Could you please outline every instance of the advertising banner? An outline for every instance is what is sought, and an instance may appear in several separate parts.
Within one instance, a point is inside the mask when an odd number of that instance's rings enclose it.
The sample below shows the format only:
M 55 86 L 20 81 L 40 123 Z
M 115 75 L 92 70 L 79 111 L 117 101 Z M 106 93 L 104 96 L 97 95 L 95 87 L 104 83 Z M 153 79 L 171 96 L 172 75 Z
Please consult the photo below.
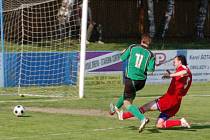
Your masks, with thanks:
M 152 51 L 154 54 L 156 58 L 156 69 L 154 73 L 149 75 L 148 76 L 147 83 L 166 83 L 170 82 L 170 78 L 169 80 L 162 80 L 161 78 L 163 74 L 166 70 L 170 70 L 172 72 L 176 71 L 173 65 L 173 61 L 169 61 L 177 55 L 185 55 L 188 62 L 188 67 L 190 68 L 193 75 L 193 81 L 196 82 L 201 82 L 210 81 L 210 50 L 163 50 L 157 51 Z M 101 73 L 112 74 L 117 72 L 121 74 L 123 70 L 124 72 L 125 65 L 120 60 L 120 52 L 118 51 L 102 51 L 100 52 L 87 52 L 86 59 L 86 75 L 90 74 L 95 73 L 93 74 Z
M 172 72 L 175 70 L 173 65 L 173 61 L 169 61 L 177 55 L 181 54 L 186 56 L 188 63 L 188 67 L 190 68 L 193 75 L 193 82 L 203 82 L 210 81 L 210 50 L 160 50 L 156 51 L 151 51 L 154 53 L 156 60 L 156 69 L 154 73 L 148 75 L 147 83 L 167 83 L 171 80 L 162 80 L 161 78 L 166 69 Z M 86 58 L 85 71 L 87 76 L 93 74 L 102 74 L 121 75 L 125 71 L 126 63 L 121 62 L 120 57 L 120 51 L 94 51 L 86 53 Z M 14 53 L 9 55 L 13 57 L 9 57 L 8 53 L 5 56 L 6 60 L 3 64 L 3 56 L 4 55 L 0 54 L 0 87 L 16 86 L 18 82 L 19 76 L 18 72 L 20 65 L 15 61 L 18 61 L 17 57 L 18 53 Z M 57 61 L 55 64 L 65 64 L 65 66 L 60 67 L 60 65 L 56 65 L 48 63 L 44 65 L 51 65 L 56 67 L 52 69 L 63 68 L 58 71 L 58 76 L 61 77 L 63 76 L 66 77 L 61 83 L 74 84 L 77 80 L 77 75 L 77 67 L 78 61 L 69 61 L 77 58 L 70 55 L 72 53 L 63 53 L 58 55 L 64 58 L 69 58 L 64 60 L 60 58 L 53 58 Z M 35 80 L 33 84 L 41 85 L 45 84 L 43 80 L 37 80 L 35 76 Z M 43 75 L 41 66 L 35 75 Z M 36 54 L 41 55 L 45 55 L 42 53 L 31 53 L 32 56 Z M 27 75 L 28 69 L 27 69 L 21 72 Z M 32 60 L 30 64 L 33 69 L 33 65 L 37 65 L 36 63 L 32 63 Z M 59 75 L 64 73 L 60 71 L 65 71 L 64 74 L 66 75 Z M 63 57 L 63 55 L 68 55 L 68 57 Z M 27 81 L 31 82 L 31 79 L 27 79 Z M 45 70 L 50 72 L 53 70 Z M 73 75 L 72 78 L 68 75 Z M 25 53 L 22 55 L 24 56 L 27 54 Z M 29 63 L 31 61 L 27 58 Z M 44 80 L 48 78 L 43 77 Z M 14 67 L 16 69 L 10 69 Z M 47 76 L 49 74 L 43 74 Z M 73 70 L 74 73 L 70 72 Z M 61 63 L 61 61 L 65 63 Z M 70 81 L 73 80 L 73 82 Z M 35 57 L 30 57 L 33 58 Z M 53 80 L 52 81 L 53 84 Z
M 188 60 L 189 68 L 190 68 L 193 75 L 193 81 L 199 82 L 203 82 L 210 81 L 210 50 L 190 50 L 188 51 L 187 52 Z
M 105 72 L 103 73 L 110 72 L 122 72 L 122 62 L 120 60 L 120 52 L 118 51 L 104 51 L 102 52 L 87 52 L 86 56 L 86 60 L 85 71 L 86 73 L 90 73 Z
M 152 51 L 154 54 L 156 59 L 155 66 L 156 64 L 155 71 L 153 73 L 148 75 L 147 83 L 166 83 L 170 82 L 170 79 L 168 79 L 162 80 L 163 73 L 167 70 L 170 70 L 172 73 L 174 70 L 174 68 L 172 59 L 177 55 L 177 51 L 175 50 L 164 50 L 162 51 Z

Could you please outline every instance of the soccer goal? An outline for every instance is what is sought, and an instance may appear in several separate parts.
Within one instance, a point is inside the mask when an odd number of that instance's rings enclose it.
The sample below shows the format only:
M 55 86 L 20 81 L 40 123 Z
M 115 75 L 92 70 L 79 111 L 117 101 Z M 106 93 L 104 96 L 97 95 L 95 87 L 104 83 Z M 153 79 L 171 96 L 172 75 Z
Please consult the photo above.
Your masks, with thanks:
M 85 60 L 85 49 L 80 50 L 80 46 L 84 47 L 86 39 L 86 26 L 82 33 L 84 37 L 81 37 L 81 21 L 86 20 L 87 16 L 81 19 L 82 14 L 81 9 L 82 2 L 86 2 L 83 5 L 85 11 L 87 9 L 87 0 L 23 0 L 1 0 L 0 10 L 1 16 L 1 52 L 0 56 L 1 62 L 1 79 L 0 86 L 5 89 L 5 93 L 15 93 L 19 95 L 48 96 L 62 96 L 83 97 L 84 80 L 84 62 L 80 63 L 80 60 Z M 80 95 L 79 92 L 79 82 L 81 84 Z M 82 46 L 80 42 L 83 42 Z M 84 23 L 85 27 L 86 23 Z

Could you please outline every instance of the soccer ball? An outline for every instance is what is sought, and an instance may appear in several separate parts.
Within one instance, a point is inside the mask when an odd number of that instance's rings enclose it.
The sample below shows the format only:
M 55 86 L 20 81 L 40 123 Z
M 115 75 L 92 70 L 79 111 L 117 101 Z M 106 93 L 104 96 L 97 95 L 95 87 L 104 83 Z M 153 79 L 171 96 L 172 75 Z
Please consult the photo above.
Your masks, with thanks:
M 18 105 L 16 106 L 15 106 L 13 111 L 14 115 L 16 115 L 18 117 L 23 116 L 23 115 L 25 111 L 24 107 L 22 105 Z

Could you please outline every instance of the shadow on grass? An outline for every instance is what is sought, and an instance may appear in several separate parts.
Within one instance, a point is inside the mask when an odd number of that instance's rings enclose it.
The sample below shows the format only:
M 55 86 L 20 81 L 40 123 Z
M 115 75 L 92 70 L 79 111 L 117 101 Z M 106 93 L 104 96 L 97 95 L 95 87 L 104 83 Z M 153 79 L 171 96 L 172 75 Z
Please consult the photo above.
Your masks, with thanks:
M 146 129 L 146 128 L 144 129 L 152 133 L 162 133 L 158 130 L 160 129 L 154 128 L 150 128 Z
M 188 131 L 197 131 L 199 129 L 210 129 L 210 125 L 191 125 L 191 128 L 177 127 L 165 129 L 159 129 L 162 130 L 175 130 Z
M 16 117 L 18 118 L 24 118 L 33 117 L 30 115 L 25 115 L 21 116 Z
M 160 130 L 153 127 L 145 127 L 144 131 L 149 131 L 151 133 L 162 133 L 159 131 Z M 128 129 L 131 130 L 138 130 L 139 128 L 140 127 L 133 126 L 129 126 Z
M 195 129 L 189 128 L 178 127 L 174 127 L 172 128 L 160 129 L 161 130 L 171 130 L 174 131 L 172 130 L 180 131 L 178 130 L 185 131 L 197 131 Z
M 131 130 L 138 130 L 138 127 L 134 126 L 128 126 L 128 129 Z
M 190 129 L 210 129 L 210 125 L 206 125 L 208 124 L 204 125 L 192 125 Z
M 178 130 L 185 131 L 197 131 L 199 129 L 210 129 L 210 125 L 192 125 L 191 128 L 177 127 L 170 128 L 166 129 L 158 129 L 154 127 L 146 127 L 144 131 L 148 131 L 152 133 L 161 133 L 160 130 L 169 130 L 174 131 L 172 130 L 180 131 Z M 138 127 L 134 126 L 129 126 L 128 129 L 131 130 L 138 130 Z
M 9 99 L 13 101 L 14 100 L 18 101 L 31 100 L 40 100 L 44 99 L 42 100 L 47 99 L 51 99 L 53 98 L 45 97 L 16 97 L 18 98 L 11 99 Z

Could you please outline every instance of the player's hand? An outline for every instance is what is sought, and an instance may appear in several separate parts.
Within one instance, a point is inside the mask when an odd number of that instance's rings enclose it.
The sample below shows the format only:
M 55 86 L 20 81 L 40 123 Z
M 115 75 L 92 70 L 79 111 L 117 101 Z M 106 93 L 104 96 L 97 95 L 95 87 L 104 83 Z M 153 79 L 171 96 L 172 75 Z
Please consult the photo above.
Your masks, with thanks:
M 147 72 L 148 75 L 152 76 L 153 74 L 153 72 Z
M 170 79 L 170 71 L 169 70 L 165 70 L 167 71 L 163 74 L 162 79 Z
M 127 49 L 123 49 L 121 52 L 122 55 L 126 50 Z
M 170 75 L 168 73 L 164 73 L 162 77 L 162 79 L 170 79 Z
M 169 74 L 171 74 L 170 70 L 167 69 L 166 72 Z

